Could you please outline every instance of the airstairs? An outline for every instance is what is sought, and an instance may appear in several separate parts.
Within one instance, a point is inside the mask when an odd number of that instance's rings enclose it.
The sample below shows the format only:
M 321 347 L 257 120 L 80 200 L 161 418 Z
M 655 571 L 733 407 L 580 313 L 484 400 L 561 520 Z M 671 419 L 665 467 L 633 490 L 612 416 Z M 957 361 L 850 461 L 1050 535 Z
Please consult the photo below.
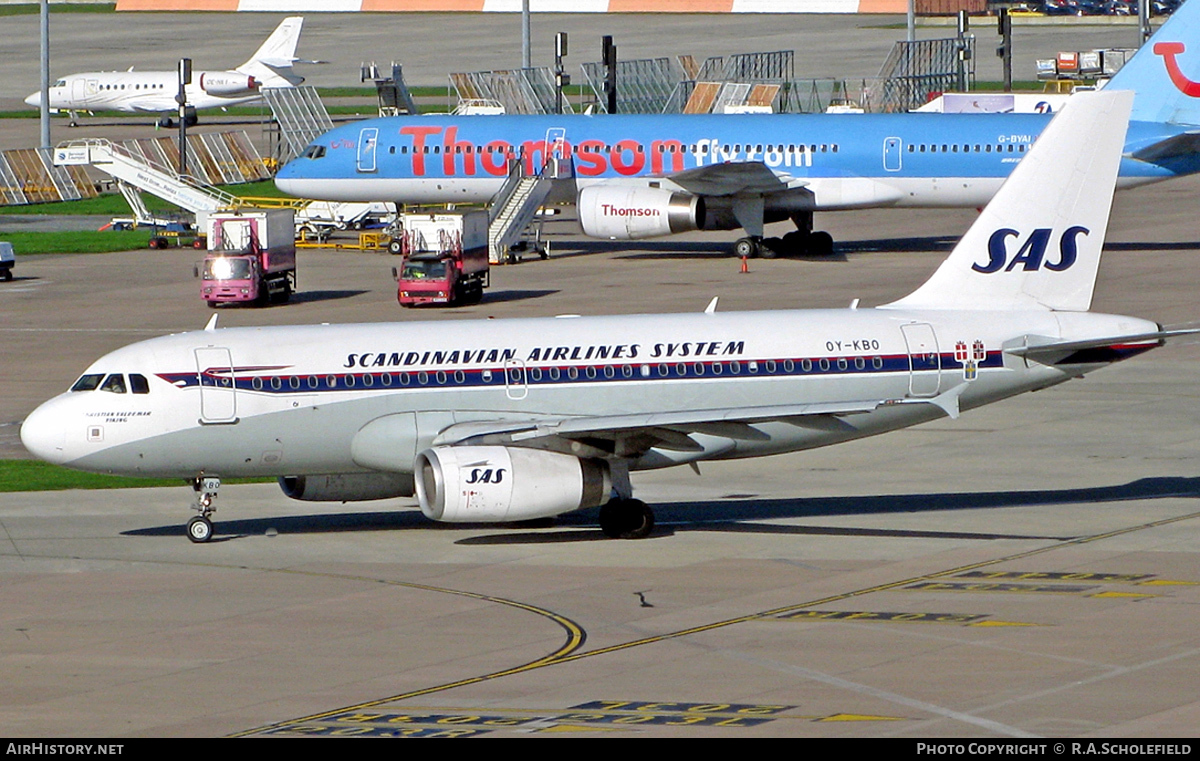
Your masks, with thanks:
M 196 215 L 199 221 L 209 213 L 240 204 L 239 198 L 190 176 L 180 175 L 171 168 L 132 153 L 121 146 L 105 139 L 87 138 L 68 141 L 57 146 L 54 151 L 54 166 L 91 165 L 115 178 L 119 183 L 154 195 Z M 129 198 L 127 190 L 123 187 L 121 192 Z M 136 212 L 139 207 L 131 202 Z
M 315 87 L 303 85 L 298 87 L 278 88 L 262 88 L 261 93 L 272 114 L 272 122 L 279 128 L 279 143 L 275 149 L 273 158 L 282 164 L 301 154 L 310 142 L 335 127 Z
M 489 203 L 489 261 L 494 264 L 509 263 L 517 260 L 513 250 L 528 242 L 526 235 L 539 210 L 544 204 L 553 186 L 554 180 L 559 178 L 559 160 L 553 156 L 542 168 L 538 174 L 526 174 L 525 164 L 521 159 L 514 160 L 506 182 Z M 545 257 L 545 251 L 540 242 L 540 225 L 533 235 L 534 247 Z
M 394 62 L 391 63 L 391 77 L 383 76 L 378 66 L 373 62 L 369 64 L 362 64 L 360 75 L 360 82 L 373 81 L 376 87 L 379 104 L 379 117 L 397 116 L 402 114 L 413 115 L 418 114 L 418 109 L 404 79 L 401 65 Z
M 141 192 L 148 192 L 195 215 L 197 228 L 203 228 L 205 216 L 214 211 L 236 207 L 289 205 L 296 209 L 296 228 L 321 240 L 333 230 L 360 226 L 371 220 L 389 216 L 392 210 L 385 204 L 343 203 L 259 198 L 249 199 L 238 197 L 194 177 L 179 175 L 173 168 L 107 140 L 89 138 L 64 142 L 55 148 L 53 158 L 55 166 L 91 165 L 113 177 L 120 191 L 130 206 L 137 224 L 160 225 L 166 221 L 152 214 L 147 208 L 141 196 Z

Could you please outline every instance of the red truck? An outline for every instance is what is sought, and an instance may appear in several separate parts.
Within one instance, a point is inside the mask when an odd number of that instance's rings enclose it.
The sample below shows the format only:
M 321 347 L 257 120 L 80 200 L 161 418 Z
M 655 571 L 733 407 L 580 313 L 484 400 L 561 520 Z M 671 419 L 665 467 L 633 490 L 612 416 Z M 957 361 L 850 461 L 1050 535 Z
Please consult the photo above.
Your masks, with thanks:
M 397 220 L 398 231 L 395 239 L 399 241 L 404 260 L 397 274 L 397 299 L 402 306 L 409 307 L 426 304 L 444 304 L 452 306 L 477 303 L 482 299 L 483 291 L 490 283 L 488 251 L 488 216 L 486 211 L 473 210 L 464 212 L 402 213 Z
M 294 211 L 290 209 L 264 209 L 252 211 L 216 212 L 209 214 L 206 227 L 209 251 L 198 273 L 202 276 L 201 296 L 213 308 L 224 303 L 249 303 L 255 305 L 287 302 L 296 286 L 296 261 Z

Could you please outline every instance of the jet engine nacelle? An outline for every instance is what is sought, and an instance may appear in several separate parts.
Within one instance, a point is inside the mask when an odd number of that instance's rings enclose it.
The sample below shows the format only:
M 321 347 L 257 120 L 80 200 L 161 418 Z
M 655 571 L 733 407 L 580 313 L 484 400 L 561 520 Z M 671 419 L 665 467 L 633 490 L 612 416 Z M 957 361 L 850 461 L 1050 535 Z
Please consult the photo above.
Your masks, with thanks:
M 205 72 L 200 75 L 199 83 L 202 90 L 211 95 L 224 96 L 243 94 L 253 92 L 259 88 L 259 83 L 253 76 L 232 72 L 225 72 L 219 73 Z
M 611 476 L 607 463 L 549 451 L 504 446 L 440 446 L 424 451 L 417 456 L 414 468 L 417 495 L 422 512 L 431 519 L 448 522 L 494 522 L 517 521 L 552 516 L 579 509 L 596 507 L 608 500 L 611 484 Z
M 704 199 L 697 196 L 644 186 L 597 185 L 585 188 L 580 192 L 577 204 L 579 218 L 585 234 L 597 238 L 631 240 L 670 235 L 704 228 L 706 211 Z
M 412 476 L 408 474 L 390 473 L 368 473 L 364 474 L 344 474 L 293 476 L 282 477 L 277 480 L 283 492 L 289 498 L 304 501 L 363 501 L 385 499 L 404 496 L 411 496 L 414 492 Z

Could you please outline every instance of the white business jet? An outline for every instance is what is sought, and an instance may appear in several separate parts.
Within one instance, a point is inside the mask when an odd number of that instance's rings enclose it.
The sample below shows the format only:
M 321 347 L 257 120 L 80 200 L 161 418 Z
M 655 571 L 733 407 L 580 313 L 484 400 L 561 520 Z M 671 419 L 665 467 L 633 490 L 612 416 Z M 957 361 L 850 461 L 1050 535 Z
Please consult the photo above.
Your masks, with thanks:
M 131 67 L 128 71 L 93 72 L 69 75 L 56 81 L 49 89 L 49 107 L 52 112 L 67 111 L 73 127 L 79 112 L 111 111 L 160 114 L 177 113 L 178 71 L 136 71 Z M 290 17 L 284 19 L 248 61 L 232 70 L 193 72 L 191 82 L 186 88 L 187 104 L 199 110 L 243 104 L 260 99 L 262 87 L 293 87 L 304 80 L 293 72 L 293 64 L 302 61 L 295 57 L 304 17 Z M 41 107 L 41 92 L 36 92 L 25 98 L 25 104 Z
M 642 538 L 654 529 L 652 509 L 633 497 L 630 472 L 709 460 L 754 457 L 813 448 L 911 426 L 1056 384 L 1153 348 L 1176 333 L 1144 319 L 1089 313 L 1130 107 L 1130 93 L 1105 91 L 1074 95 L 935 274 L 910 296 L 875 308 L 719 313 L 714 302 L 703 313 L 380 324 L 216 329 L 159 337 L 113 351 L 90 366 L 70 390 L 36 408 L 20 429 L 26 449 L 44 460 L 94 472 L 190 479 L 198 494 L 187 534 L 196 543 L 211 538 L 213 502 L 221 477 L 277 475 L 285 495 L 300 500 L 353 501 L 415 495 L 426 517 L 448 522 L 511 522 L 598 507 L 601 530 L 613 537 Z

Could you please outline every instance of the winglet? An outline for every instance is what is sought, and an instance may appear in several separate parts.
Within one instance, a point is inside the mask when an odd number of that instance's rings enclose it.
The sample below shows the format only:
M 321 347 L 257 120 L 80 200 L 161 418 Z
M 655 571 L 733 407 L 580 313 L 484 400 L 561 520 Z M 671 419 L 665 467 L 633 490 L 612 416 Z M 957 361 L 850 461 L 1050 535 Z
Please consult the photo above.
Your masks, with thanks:
M 204 329 L 207 332 L 212 332 L 216 330 L 219 314 L 213 314 Z
M 705 313 L 710 315 L 715 313 L 716 308 L 719 297 L 714 296 L 704 311 Z
M 960 415 L 960 406 L 959 401 L 962 394 L 970 384 L 963 382 L 927 401 L 942 409 L 952 419 L 957 419 Z
M 970 383 L 963 382 L 932 398 L 914 398 L 908 397 L 889 400 L 884 404 L 892 405 L 931 404 L 941 409 L 952 419 L 957 419 L 960 415 L 960 398 Z

